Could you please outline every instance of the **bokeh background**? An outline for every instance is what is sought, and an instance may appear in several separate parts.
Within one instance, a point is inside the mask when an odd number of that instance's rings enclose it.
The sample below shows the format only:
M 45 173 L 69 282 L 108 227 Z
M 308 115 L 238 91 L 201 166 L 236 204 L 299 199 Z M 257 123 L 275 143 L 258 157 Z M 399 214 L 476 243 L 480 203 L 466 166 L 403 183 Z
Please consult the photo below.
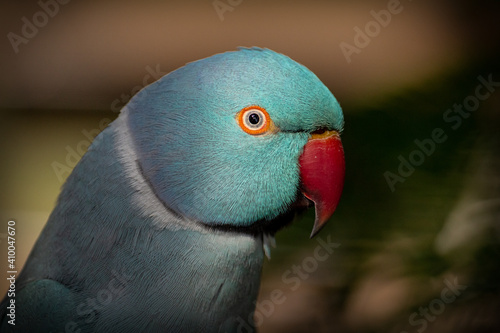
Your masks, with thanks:
M 493 83 L 479 90 L 489 95 L 460 114 L 449 110 L 466 103 L 473 103 L 482 80 L 500 82 L 500 1 L 410 1 L 273 1 L 253 0 L 155 1 L 46 1 L 2 2 L 0 13 L 0 144 L 0 237 L 1 295 L 6 291 L 7 221 L 16 220 L 17 263 L 20 268 L 50 214 L 65 178 L 95 136 L 140 87 L 188 62 L 243 46 L 263 46 L 285 54 L 314 71 L 343 105 L 346 122 L 343 138 L 347 167 L 345 190 L 338 209 L 317 239 L 308 239 L 314 212 L 308 212 L 276 237 L 278 245 L 264 266 L 261 293 L 255 319 L 259 332 L 499 332 L 500 243 L 500 86 Z M 421 154 L 415 140 L 428 142 L 435 128 L 441 128 L 447 138 L 426 155 Z M 391 186 L 386 179 L 387 171 L 397 175 L 401 160 L 412 157 L 417 163 L 413 170 L 400 169 L 405 176 Z M 315 250 L 322 243 L 318 239 L 338 244 L 325 261 L 314 259 Z M 272 302 L 272 291 L 280 292 L 279 302 Z

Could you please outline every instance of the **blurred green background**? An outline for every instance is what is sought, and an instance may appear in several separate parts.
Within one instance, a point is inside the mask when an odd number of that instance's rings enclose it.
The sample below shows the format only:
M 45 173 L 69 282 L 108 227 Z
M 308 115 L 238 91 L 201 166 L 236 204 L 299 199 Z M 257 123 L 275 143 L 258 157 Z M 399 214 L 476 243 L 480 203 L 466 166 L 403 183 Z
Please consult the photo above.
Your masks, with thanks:
M 312 210 L 276 236 L 278 245 L 264 267 L 261 292 L 255 318 L 259 332 L 498 332 L 500 328 L 500 266 L 500 113 L 500 64 L 500 2 L 496 1 L 249 1 L 95 1 L 58 3 L 53 0 L 42 0 L 43 6 L 36 1 L 1 3 L 0 26 L 4 37 L 0 51 L 0 155 L 2 159 L 0 177 L 0 265 L 6 276 L 7 255 L 6 222 L 14 218 L 17 230 L 17 263 L 22 265 L 52 209 L 64 179 L 94 137 L 138 89 L 187 62 L 243 46 L 263 46 L 285 54 L 311 69 L 329 87 L 344 108 L 346 122 L 343 140 L 346 155 L 347 173 L 343 197 L 333 218 L 315 239 L 309 239 L 313 216 Z M 429 142 L 435 128 L 441 128 L 446 137 L 425 155 L 414 141 Z M 337 243 L 334 252 L 319 260 L 317 247 L 326 242 Z M 399 169 L 401 160 L 414 160 L 414 171 Z M 391 185 L 386 179 L 387 171 L 395 175 L 405 174 Z M 0 278 L 0 293 L 7 289 L 6 279 Z M 282 294 L 278 301 L 270 296 L 273 292 Z M 463 105 L 461 113 L 452 110 Z M 493 82 L 484 88 L 484 80 Z

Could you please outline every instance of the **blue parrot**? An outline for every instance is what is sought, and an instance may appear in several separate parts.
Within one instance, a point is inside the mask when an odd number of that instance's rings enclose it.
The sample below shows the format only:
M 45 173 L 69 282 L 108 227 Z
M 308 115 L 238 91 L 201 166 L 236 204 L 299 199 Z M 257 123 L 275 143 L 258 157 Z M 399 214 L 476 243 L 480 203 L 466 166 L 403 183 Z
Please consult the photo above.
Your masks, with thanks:
M 2 304 L 1 332 L 239 332 L 241 319 L 247 321 L 255 309 L 264 254 L 268 254 L 276 232 L 291 222 L 296 212 L 314 204 L 316 214 L 313 236 L 332 215 L 341 195 L 344 176 L 344 154 L 339 135 L 343 128 L 343 114 L 337 101 L 329 90 L 311 71 L 286 56 L 267 49 L 253 47 L 219 54 L 184 65 L 138 92 L 122 110 L 118 118 L 96 138 L 63 186 L 60 196 L 17 281 L 15 298 L 5 298 Z

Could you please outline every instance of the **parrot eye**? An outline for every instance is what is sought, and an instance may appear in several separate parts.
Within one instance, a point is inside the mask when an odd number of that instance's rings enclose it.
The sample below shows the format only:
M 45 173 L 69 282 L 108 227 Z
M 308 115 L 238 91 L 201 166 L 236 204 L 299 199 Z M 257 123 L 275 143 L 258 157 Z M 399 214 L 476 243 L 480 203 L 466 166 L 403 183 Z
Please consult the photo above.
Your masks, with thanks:
M 271 120 L 268 113 L 265 109 L 258 106 L 253 105 L 243 109 L 239 112 L 237 117 L 239 125 L 245 132 L 249 134 L 256 135 L 262 134 L 266 132 L 270 129 L 271 125 Z

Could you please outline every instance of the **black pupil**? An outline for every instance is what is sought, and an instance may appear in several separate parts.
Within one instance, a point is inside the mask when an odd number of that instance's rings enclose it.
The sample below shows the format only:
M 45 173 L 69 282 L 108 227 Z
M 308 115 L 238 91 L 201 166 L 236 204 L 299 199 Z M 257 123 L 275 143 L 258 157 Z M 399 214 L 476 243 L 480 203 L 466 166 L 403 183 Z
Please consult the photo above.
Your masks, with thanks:
M 251 114 L 250 114 L 248 119 L 249 123 L 252 123 L 250 124 L 255 125 L 259 123 L 260 121 L 260 117 L 257 113 L 253 113 Z

